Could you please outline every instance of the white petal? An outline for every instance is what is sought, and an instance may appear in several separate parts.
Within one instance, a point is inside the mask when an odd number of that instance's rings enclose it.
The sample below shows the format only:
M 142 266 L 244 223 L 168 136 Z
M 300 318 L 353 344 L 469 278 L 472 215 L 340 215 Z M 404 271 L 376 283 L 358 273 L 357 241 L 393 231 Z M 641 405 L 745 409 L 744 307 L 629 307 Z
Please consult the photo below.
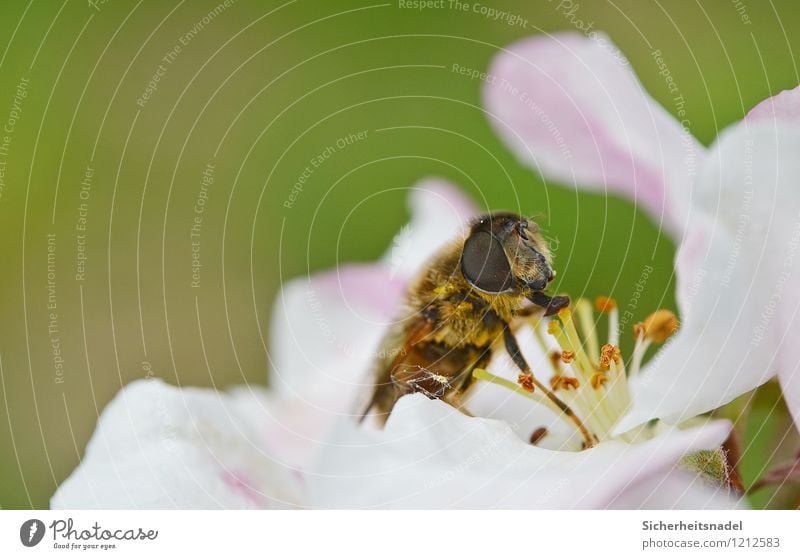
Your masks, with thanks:
M 383 333 L 399 311 L 399 305 L 405 284 L 400 278 L 392 279 L 384 265 L 353 265 L 285 283 L 275 304 L 271 329 L 270 357 L 271 361 L 270 384 L 278 394 L 287 398 L 295 398 L 323 413 L 347 413 L 354 394 L 364 387 L 364 374 L 373 359 Z
M 558 452 L 535 447 L 523 442 L 505 422 L 465 416 L 442 402 L 429 400 L 420 395 L 410 395 L 399 401 L 383 432 L 344 423 L 340 425 L 333 443 L 322 453 L 316 465 L 305 473 L 312 505 L 316 507 L 345 508 L 604 508 L 623 498 L 638 482 L 668 475 L 682 456 L 696 450 L 716 447 L 726 438 L 731 426 L 725 421 L 710 422 L 701 427 L 683 431 L 672 429 L 645 443 L 634 445 L 611 441 L 584 452 Z
M 763 101 L 751 110 L 746 117 L 747 122 L 752 122 L 765 119 L 785 123 L 792 123 L 796 124 L 800 123 L 800 86 L 793 89 L 784 91 L 774 96 Z
M 254 392 L 233 396 L 211 390 L 173 387 L 155 379 L 136 381 L 124 388 L 104 410 L 81 463 L 68 479 L 63 482 L 51 500 L 51 507 L 57 509 L 103 508 L 108 509 L 281 508 L 302 506 L 302 480 L 298 473 L 282 461 L 269 447 L 281 441 L 267 441 L 259 423 L 252 420 L 252 408 L 262 406 L 263 393 Z
M 411 190 L 409 201 L 412 217 L 411 221 L 399 231 L 383 258 L 383 263 L 388 266 L 391 278 L 400 277 L 411 279 L 434 253 L 461 234 L 478 211 L 476 207 L 457 186 L 443 179 L 435 178 L 427 178 L 416 183 Z
M 780 368 L 785 390 L 796 415 L 798 398 L 795 373 L 800 314 L 800 257 L 797 253 L 800 235 L 800 129 L 790 126 L 776 126 L 770 121 L 748 121 L 722 134 L 698 183 L 694 221 L 699 229 L 692 246 L 682 246 L 678 257 L 682 308 L 681 330 L 645 369 L 642 379 L 633 385 L 634 408 L 618 427 L 618 433 L 656 416 L 675 423 L 717 407 L 769 380 Z
M 662 224 L 678 238 L 686 225 L 692 185 L 698 164 L 705 150 L 681 124 L 647 94 L 624 57 L 605 34 L 592 32 L 589 37 L 571 32 L 536 36 L 511 45 L 492 61 L 484 94 L 485 103 L 496 131 L 522 162 L 532 166 L 545 177 L 568 185 L 624 195 L 650 212 L 657 224 Z
M 723 487 L 710 484 L 700 476 L 688 472 L 677 467 L 666 475 L 651 477 L 632 485 L 618 498 L 613 501 L 609 508 L 627 510 L 636 509 L 659 510 L 722 510 L 747 507 L 745 501 L 733 491 Z

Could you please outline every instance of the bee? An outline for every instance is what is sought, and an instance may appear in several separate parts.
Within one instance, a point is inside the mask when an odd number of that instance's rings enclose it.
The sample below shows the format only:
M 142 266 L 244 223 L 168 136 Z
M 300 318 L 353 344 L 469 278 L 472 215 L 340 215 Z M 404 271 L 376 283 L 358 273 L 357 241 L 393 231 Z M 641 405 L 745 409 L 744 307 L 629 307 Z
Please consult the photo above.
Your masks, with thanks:
M 433 256 L 406 292 L 403 313 L 406 318 L 395 323 L 386 335 L 374 367 L 374 385 L 371 399 L 361 419 L 372 412 L 384 422 L 400 397 L 410 393 L 421 393 L 432 399 L 441 399 L 460 409 L 462 398 L 472 385 L 474 368 L 484 368 L 497 348 L 505 349 L 521 372 L 521 377 L 541 390 L 566 414 L 579 424 L 579 420 L 559 398 L 535 379 L 518 345 L 512 326 L 516 318 L 540 312 L 549 317 L 570 304 L 568 297 L 547 295 L 543 291 L 554 278 L 551 252 L 537 224 L 531 219 L 509 212 L 494 212 L 475 218 L 464 236 L 450 243 Z M 589 445 L 592 437 L 579 425 Z

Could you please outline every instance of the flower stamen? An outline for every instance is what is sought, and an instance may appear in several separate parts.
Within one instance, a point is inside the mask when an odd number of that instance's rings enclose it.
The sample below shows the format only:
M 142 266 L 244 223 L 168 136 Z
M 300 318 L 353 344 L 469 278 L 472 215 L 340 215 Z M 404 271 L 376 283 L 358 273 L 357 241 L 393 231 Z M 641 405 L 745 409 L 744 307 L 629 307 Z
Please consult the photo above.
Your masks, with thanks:
M 598 296 L 595 300 L 595 307 L 598 312 L 604 313 L 608 313 L 613 310 L 617 309 L 617 303 L 615 299 L 608 297 L 602 296 Z
M 596 390 L 600 388 L 608 382 L 608 376 L 602 372 L 598 372 L 593 375 L 591 379 L 591 383 L 592 387 Z
M 526 391 L 530 393 L 534 392 L 534 380 L 532 374 L 528 373 L 520 373 L 517 380 L 518 384 Z
M 621 353 L 618 347 L 610 343 L 604 345 L 601 350 L 601 354 L 599 364 L 600 371 L 605 372 L 610 370 L 612 363 L 619 366 L 621 362 Z
M 553 373 L 548 382 L 543 382 L 536 377 L 525 362 L 518 370 L 522 370 L 515 382 L 495 376 L 481 369 L 476 369 L 472 376 L 510 389 L 532 400 L 545 405 L 578 430 L 584 441 L 584 448 L 593 446 L 596 442 L 614 438 L 614 427 L 627 412 L 631 405 L 628 380 L 637 375 L 646 352 L 650 345 L 666 341 L 678 328 L 678 321 L 674 313 L 664 310 L 656 311 L 634 327 L 636 340 L 630 362 L 623 359 L 619 343 L 619 311 L 616 301 L 608 297 L 598 297 L 593 304 L 585 299 L 578 299 L 573 307 L 560 309 L 554 317 L 536 317 L 530 321 L 536 341 L 541 349 L 542 360 L 550 363 Z M 608 343 L 600 345 L 595 310 L 608 315 L 609 325 Z M 539 428 L 531 437 L 531 444 L 537 444 L 547 433 L 546 428 Z M 548 334 L 554 337 L 560 349 L 554 349 Z M 627 433 L 618 437 L 631 441 L 634 435 Z
M 562 351 L 559 356 L 561 361 L 565 363 L 565 364 L 569 364 L 573 362 L 575 359 L 576 355 L 574 351 Z
M 608 333 L 609 337 L 609 343 L 619 346 L 619 315 L 618 306 L 616 300 L 612 298 L 600 296 L 595 299 L 595 308 L 600 312 L 608 315 L 609 323 Z
M 556 375 L 551 378 L 550 383 L 553 390 L 563 389 L 566 390 L 572 389 L 576 390 L 580 387 L 580 383 L 578 379 L 574 377 L 570 377 L 562 375 Z
M 642 336 L 656 343 L 663 343 L 677 331 L 679 324 L 676 315 L 668 310 L 662 309 L 651 314 L 642 322 L 634 325 L 633 330 L 635 337 Z
M 540 389 L 535 392 L 529 392 L 520 386 L 507 379 L 494 375 L 483 369 L 477 368 L 472 371 L 472 376 L 476 379 L 487 381 L 493 384 L 504 387 L 544 405 L 556 413 L 564 422 L 573 426 L 579 431 L 583 439 L 584 448 L 593 447 L 597 442 L 597 437 L 591 433 L 571 408 L 559 399 L 543 385 L 541 384 L 531 375 L 532 384 Z
M 553 351 L 549 353 L 550 361 L 552 367 L 555 375 L 560 374 L 560 366 L 562 357 L 562 353 L 557 351 Z
M 599 357 L 599 342 L 596 330 L 596 326 L 594 317 L 590 303 L 584 299 L 579 299 L 575 306 L 576 312 L 584 339 L 590 360 L 596 361 Z
M 533 431 L 530 437 L 530 443 L 533 445 L 537 445 L 548 433 L 547 427 L 539 427 Z

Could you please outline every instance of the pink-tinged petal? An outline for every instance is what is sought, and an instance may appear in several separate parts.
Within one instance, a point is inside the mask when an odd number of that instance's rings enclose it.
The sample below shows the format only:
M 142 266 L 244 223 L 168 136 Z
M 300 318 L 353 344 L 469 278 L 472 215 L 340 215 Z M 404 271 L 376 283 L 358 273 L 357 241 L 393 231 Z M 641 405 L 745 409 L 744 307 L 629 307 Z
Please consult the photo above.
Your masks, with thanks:
M 779 374 L 786 398 L 798 416 L 797 341 L 800 337 L 800 193 L 800 128 L 764 120 L 736 126 L 722 133 L 698 181 L 692 222 L 700 229 L 687 235 L 693 246 L 679 248 L 678 267 L 681 309 L 681 329 L 646 367 L 642 376 L 632 384 L 633 408 L 616 429 L 619 433 L 657 416 L 676 423 L 725 404 Z
M 707 273 L 706 264 L 710 249 L 710 245 L 716 228 L 715 221 L 702 213 L 696 213 L 693 217 L 691 226 L 686 232 L 676 254 L 675 261 L 677 281 L 676 296 L 678 307 L 684 317 L 691 313 L 692 303 L 704 282 Z
M 800 124 L 800 86 L 790 90 L 786 90 L 756 105 L 746 116 L 745 121 L 749 123 L 761 120 L 772 120 L 784 123 L 789 123 Z
M 405 284 L 401 277 L 392 278 L 386 266 L 375 265 L 351 265 L 285 283 L 275 303 L 271 331 L 270 359 L 272 365 L 269 376 L 271 387 L 282 397 L 296 399 L 316 413 L 329 416 L 321 420 L 330 424 L 340 414 L 350 414 L 354 395 L 366 388 L 364 375 L 375 356 L 382 334 L 395 319 Z
M 495 58 L 489 69 L 490 78 L 484 89 L 484 100 L 493 127 L 522 162 L 531 166 L 545 177 L 567 185 L 623 195 L 649 212 L 657 224 L 663 225 L 678 239 L 685 227 L 696 168 L 705 150 L 683 126 L 647 94 L 624 57 L 605 35 L 594 32 L 590 38 L 577 33 L 560 33 L 550 36 L 538 36 L 515 43 Z
M 432 255 L 463 232 L 472 218 L 478 213 L 477 207 L 457 186 L 443 179 L 437 178 L 428 178 L 420 181 L 412 187 L 409 197 L 409 204 L 412 216 L 411 221 L 398 232 L 382 259 L 384 264 L 388 267 L 392 278 L 412 279 Z
M 210 390 L 192 388 L 178 389 L 154 378 L 133 382 L 121 391 L 103 412 L 80 465 L 60 486 L 50 502 L 53 509 L 130 509 L 287 508 L 303 506 L 303 485 L 299 473 L 270 452 L 261 423 L 242 411 L 254 405 L 252 400 L 264 398 L 264 394 L 256 390 L 235 396 Z
M 465 416 L 441 401 L 432 401 L 418 394 L 400 399 L 384 431 L 376 431 L 343 422 L 313 467 L 304 472 L 312 506 L 328 508 L 526 508 L 559 509 L 606 508 L 621 500 L 629 506 L 636 506 L 624 496 L 641 481 L 658 479 L 670 474 L 681 457 L 696 450 L 714 448 L 726 438 L 730 429 L 729 422 L 710 422 L 700 427 L 687 430 L 672 429 L 647 442 L 633 445 L 611 440 L 585 452 L 558 452 L 535 447 L 522 441 L 506 422 Z

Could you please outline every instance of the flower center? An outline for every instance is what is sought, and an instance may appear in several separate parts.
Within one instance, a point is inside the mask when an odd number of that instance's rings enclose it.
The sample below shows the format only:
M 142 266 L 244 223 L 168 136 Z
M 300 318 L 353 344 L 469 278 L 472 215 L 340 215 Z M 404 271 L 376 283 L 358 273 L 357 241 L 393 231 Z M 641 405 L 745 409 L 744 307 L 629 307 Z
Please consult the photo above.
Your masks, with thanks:
M 517 384 L 480 369 L 475 371 L 474 377 L 506 387 L 550 408 L 573 427 L 579 426 L 584 433 L 588 431 L 595 441 L 610 440 L 616 423 L 627 413 L 631 403 L 628 382 L 639 374 L 645 353 L 652 343 L 662 343 L 677 330 L 678 322 L 674 314 L 666 310 L 658 310 L 647 317 L 644 322 L 635 325 L 633 331 L 636 342 L 627 366 L 619 348 L 619 313 L 615 300 L 605 297 L 598 297 L 594 306 L 586 299 L 579 299 L 572 308 L 561 309 L 553 318 L 536 317 L 531 324 L 538 344 L 549 357 L 551 371 L 550 388 L 562 405 L 535 388 L 535 383 L 530 374 L 520 374 Z M 608 317 L 608 342 L 600 346 L 595 310 Z M 631 441 L 641 434 L 624 434 L 621 438 Z M 584 447 L 590 446 L 595 442 L 584 437 Z M 560 352 L 553 349 L 552 337 L 560 348 Z M 540 439 L 545 435 L 540 433 L 532 441 Z

